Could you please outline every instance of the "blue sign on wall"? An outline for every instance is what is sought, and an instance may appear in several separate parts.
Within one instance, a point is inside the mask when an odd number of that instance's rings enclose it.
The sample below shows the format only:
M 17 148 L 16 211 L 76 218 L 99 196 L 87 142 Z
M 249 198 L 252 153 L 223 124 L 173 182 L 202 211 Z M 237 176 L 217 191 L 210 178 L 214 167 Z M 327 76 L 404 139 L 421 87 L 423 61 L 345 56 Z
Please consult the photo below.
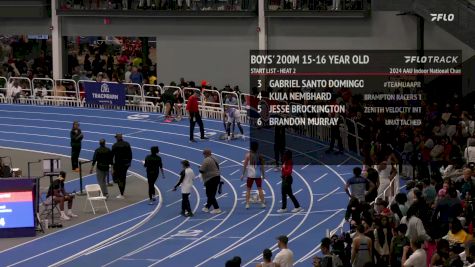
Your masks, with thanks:
M 112 83 L 85 82 L 84 86 L 86 101 L 87 104 L 104 105 L 125 106 L 126 94 L 126 90 L 125 85 L 122 84 Z

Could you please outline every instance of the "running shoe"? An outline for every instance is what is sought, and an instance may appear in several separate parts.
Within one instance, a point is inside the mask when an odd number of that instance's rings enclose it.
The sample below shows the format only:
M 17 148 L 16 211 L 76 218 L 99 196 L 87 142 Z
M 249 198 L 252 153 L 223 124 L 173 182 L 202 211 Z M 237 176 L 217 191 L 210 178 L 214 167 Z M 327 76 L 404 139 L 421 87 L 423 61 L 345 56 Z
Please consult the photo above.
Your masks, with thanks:
M 207 213 L 208 211 L 209 213 L 209 209 L 205 207 L 202 209 L 202 211 Z
M 245 206 L 246 209 L 249 209 L 250 207 L 250 206 L 248 202 Z
M 115 198 L 120 199 L 124 199 L 126 198 L 122 195 L 119 195 Z
M 283 213 L 287 212 L 287 209 L 279 209 L 278 208 L 277 213 Z
M 212 214 L 219 214 L 223 212 L 219 209 L 213 209 L 213 210 L 209 212 Z
M 303 210 L 301 207 L 296 208 L 292 209 L 292 212 L 295 213 L 299 212 Z
M 261 203 L 261 208 L 266 208 L 266 204 L 265 203 Z

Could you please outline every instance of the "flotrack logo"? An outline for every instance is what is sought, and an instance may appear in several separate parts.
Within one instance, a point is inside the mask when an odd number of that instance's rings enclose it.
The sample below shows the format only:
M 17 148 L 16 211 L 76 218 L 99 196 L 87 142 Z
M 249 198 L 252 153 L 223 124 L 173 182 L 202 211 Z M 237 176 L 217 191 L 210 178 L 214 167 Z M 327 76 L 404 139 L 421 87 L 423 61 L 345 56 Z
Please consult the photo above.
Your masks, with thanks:
M 451 22 L 454 21 L 455 17 L 454 14 L 451 14 L 439 13 L 437 14 L 430 14 L 432 23 L 433 22 L 436 21 L 438 22 L 439 21 Z

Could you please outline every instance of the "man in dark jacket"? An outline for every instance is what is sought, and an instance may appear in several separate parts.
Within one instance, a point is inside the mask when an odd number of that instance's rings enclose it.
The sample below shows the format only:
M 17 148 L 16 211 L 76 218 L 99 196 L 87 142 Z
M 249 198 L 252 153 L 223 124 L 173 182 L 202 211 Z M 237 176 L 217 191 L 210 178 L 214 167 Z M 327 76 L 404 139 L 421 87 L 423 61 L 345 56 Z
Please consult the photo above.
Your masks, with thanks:
M 71 143 L 70 141 L 71 149 L 71 158 L 72 170 L 76 172 L 79 172 L 79 157 L 81 149 L 81 144 L 83 137 L 82 131 L 79 127 L 79 123 L 76 121 L 74 122 L 73 123 L 73 127 L 71 130 L 70 135 Z
M 163 178 L 165 178 L 163 168 L 162 160 L 160 156 L 158 155 L 159 151 L 159 150 L 158 146 L 154 146 L 152 147 L 151 148 L 151 154 L 146 157 L 144 161 L 144 167 L 146 168 L 149 192 L 150 205 L 153 205 L 156 200 L 155 193 L 155 183 L 159 175 L 160 170 Z
M 122 200 L 124 197 L 124 192 L 126 184 L 126 179 L 127 171 L 131 164 L 132 158 L 132 152 L 131 147 L 129 143 L 123 140 L 123 137 L 121 133 L 116 133 L 115 137 L 117 141 L 112 147 L 113 161 L 113 177 L 114 181 L 118 183 L 118 186 L 121 194 L 116 197 Z
M 109 173 L 109 166 L 112 165 L 112 160 L 113 156 L 111 150 L 106 146 L 106 142 L 103 138 L 99 141 L 100 147 L 95 150 L 93 158 L 92 165 L 90 172 L 92 175 L 95 164 L 97 163 L 96 175 L 99 186 L 100 185 L 102 192 L 104 196 L 108 197 L 108 191 L 106 182 L 106 178 Z

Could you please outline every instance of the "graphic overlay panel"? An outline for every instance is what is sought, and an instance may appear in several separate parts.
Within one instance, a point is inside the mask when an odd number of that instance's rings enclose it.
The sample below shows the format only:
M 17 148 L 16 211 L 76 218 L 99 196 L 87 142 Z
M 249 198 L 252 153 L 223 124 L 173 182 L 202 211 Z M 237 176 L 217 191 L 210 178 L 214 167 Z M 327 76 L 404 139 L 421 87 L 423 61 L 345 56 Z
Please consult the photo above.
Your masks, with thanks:
M 303 50 L 299 51 L 275 50 L 262 51 L 254 50 L 250 52 L 250 77 L 251 99 L 250 104 L 251 140 L 260 142 L 260 151 L 268 158 L 280 162 L 283 150 L 288 149 L 294 152 L 293 162 L 298 165 L 317 164 L 340 165 L 347 164 L 354 165 L 356 161 L 347 159 L 343 152 L 348 151 L 361 158 L 370 158 L 376 142 L 379 150 L 385 150 L 386 156 L 392 152 L 402 151 L 405 141 L 423 132 L 435 123 L 451 124 L 460 122 L 451 121 L 447 118 L 441 122 L 441 116 L 435 116 L 434 109 L 440 110 L 441 105 L 454 112 L 468 111 L 473 114 L 474 100 L 465 97 L 469 92 L 462 91 L 462 51 L 452 50 L 433 50 L 421 52 L 409 50 L 395 50 L 319 51 Z M 442 143 L 447 140 L 435 140 Z

